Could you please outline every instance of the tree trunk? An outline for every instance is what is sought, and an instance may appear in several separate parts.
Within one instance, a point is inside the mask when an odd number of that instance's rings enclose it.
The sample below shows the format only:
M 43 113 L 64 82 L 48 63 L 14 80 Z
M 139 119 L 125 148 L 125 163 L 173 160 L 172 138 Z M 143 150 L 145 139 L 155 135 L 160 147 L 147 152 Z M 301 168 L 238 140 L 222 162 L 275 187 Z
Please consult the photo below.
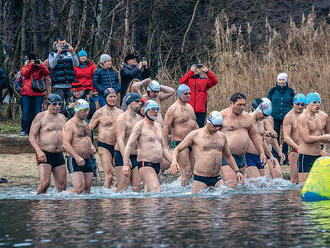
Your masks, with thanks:
M 27 20 L 27 16 L 28 0 L 23 0 L 22 18 L 21 21 L 21 50 L 20 59 L 22 59 L 26 53 L 26 34 Z
M 125 27 L 124 37 L 123 44 L 122 56 L 125 56 L 126 52 L 127 54 L 128 46 L 129 29 L 129 0 L 127 0 L 126 4 L 125 17 L 124 23 Z

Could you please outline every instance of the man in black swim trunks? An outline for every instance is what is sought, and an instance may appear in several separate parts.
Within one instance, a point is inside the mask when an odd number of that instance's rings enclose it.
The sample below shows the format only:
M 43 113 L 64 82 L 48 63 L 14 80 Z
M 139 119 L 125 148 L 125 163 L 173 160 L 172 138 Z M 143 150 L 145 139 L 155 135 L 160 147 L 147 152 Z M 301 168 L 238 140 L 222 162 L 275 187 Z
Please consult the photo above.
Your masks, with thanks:
M 130 184 L 135 192 L 139 192 L 142 188 L 143 184 L 140 177 L 138 170 L 137 163 L 137 150 L 135 146 L 131 151 L 130 159 L 131 165 L 131 169 L 128 175 L 125 175 L 122 173 L 123 163 L 124 165 L 122 155 L 125 151 L 125 146 L 128 140 L 134 126 L 138 121 L 142 119 L 142 115 L 138 114 L 141 108 L 141 98 L 138 94 L 130 92 L 126 95 L 124 99 L 127 108 L 125 112 L 119 115 L 116 122 L 116 136 L 117 142 L 116 149 L 114 153 L 115 166 L 116 176 L 116 192 L 126 190 Z
M 320 110 L 321 98 L 319 94 L 315 92 L 307 94 L 305 101 L 307 107 L 305 111 L 298 116 L 297 123 L 298 133 L 300 137 L 298 149 L 299 156 L 298 159 L 298 175 L 299 183 L 303 183 L 306 179 L 314 163 L 317 158 L 321 157 L 321 147 L 322 143 L 330 143 L 330 123 L 329 118 L 327 114 Z
M 59 113 L 63 103 L 60 96 L 56 94 L 50 94 L 48 98 L 48 109 L 45 111 L 38 114 L 32 122 L 29 138 L 30 143 L 36 152 L 38 169 L 40 182 L 37 190 L 37 194 L 45 193 L 50 185 L 51 178 L 51 174 L 53 174 L 55 180 L 55 184 L 58 191 L 66 190 L 67 181 L 66 177 L 67 177 L 64 158 L 62 152 L 63 151 L 62 144 L 62 128 L 64 127 L 66 120 L 65 116 Z
M 74 107 L 75 113 L 74 117 L 69 120 L 65 125 L 62 132 L 63 138 L 63 147 L 69 154 L 67 162 L 67 167 L 72 179 L 73 187 L 70 191 L 72 193 L 76 193 L 78 194 L 83 192 L 90 193 L 91 184 L 93 173 L 92 164 L 90 160 L 90 156 L 96 152 L 95 148 L 93 145 L 91 138 L 92 133 L 86 121 L 85 120 L 89 113 L 89 106 L 88 102 L 83 99 L 79 99 L 76 103 Z
M 239 180 L 244 184 L 244 176 L 238 168 L 236 162 L 231 154 L 225 134 L 221 132 L 223 121 L 221 114 L 217 110 L 210 113 L 207 119 L 207 124 L 202 128 L 190 132 L 184 139 L 175 149 L 172 155 L 172 162 L 171 169 L 172 173 L 176 173 L 179 171 L 178 160 L 178 153 L 190 146 L 192 146 L 192 155 L 194 159 L 194 182 L 192 188 L 192 193 L 195 194 L 208 187 L 216 187 L 223 183 L 222 182 L 220 175 L 222 164 L 222 157 L 224 155 L 229 164 L 235 172 L 237 180 Z
M 159 107 L 158 103 L 152 100 L 148 100 L 144 106 L 145 118 L 137 122 L 133 129 L 126 146 L 123 158 L 124 160 L 124 164 L 122 171 L 125 175 L 129 175 L 131 163 L 130 162 L 130 155 L 137 145 L 137 164 L 139 169 L 139 173 L 145 185 L 145 192 L 160 192 L 160 186 L 159 176 L 160 168 L 160 163 L 164 157 L 171 164 L 171 156 L 164 142 L 161 127 L 156 121 L 159 113 Z
M 104 91 L 104 95 L 106 100 L 106 105 L 95 112 L 89 124 L 90 129 L 93 130 L 98 127 L 98 144 L 97 142 L 98 150 L 98 154 L 100 158 L 105 177 L 104 187 L 110 188 L 114 173 L 113 159 L 114 155 L 114 146 L 116 142 L 115 127 L 116 121 L 118 117 L 123 111 L 116 107 L 117 102 L 117 98 L 116 91 L 112 88 L 108 88 Z
M 166 113 L 164 121 L 163 134 L 165 144 L 168 145 L 168 134 L 171 129 L 171 148 L 174 149 L 185 137 L 189 133 L 194 130 L 198 128 L 196 120 L 196 116 L 192 106 L 188 103 L 190 99 L 191 91 L 189 87 L 185 84 L 181 84 L 177 89 L 177 93 L 178 99 L 174 104 L 169 107 Z M 192 175 L 193 169 L 190 160 L 189 155 L 189 151 L 191 151 L 191 147 L 188 148 L 179 153 L 178 158 L 181 174 L 181 186 L 187 186 Z

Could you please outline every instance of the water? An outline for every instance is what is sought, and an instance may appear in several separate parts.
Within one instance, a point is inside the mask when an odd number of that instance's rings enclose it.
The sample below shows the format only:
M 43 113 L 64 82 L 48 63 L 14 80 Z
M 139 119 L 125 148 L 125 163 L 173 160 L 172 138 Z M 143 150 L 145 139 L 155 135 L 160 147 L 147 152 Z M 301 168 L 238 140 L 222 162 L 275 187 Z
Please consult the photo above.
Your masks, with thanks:
M 147 194 L 128 191 L 118 194 L 100 187 L 93 187 L 91 195 L 72 195 L 65 193 L 56 193 L 52 187 L 47 194 L 39 196 L 35 195 L 35 189 L 27 188 L 6 188 L 0 189 L 0 247 L 330 247 L 330 200 L 316 203 L 302 203 L 299 193 L 300 186 L 293 185 L 282 179 L 273 180 L 262 178 L 255 182 L 251 182 L 234 190 L 225 187 L 215 190 L 207 190 L 197 195 L 192 195 L 189 188 L 181 188 L 178 181 L 162 184 L 163 193 L 153 193 Z

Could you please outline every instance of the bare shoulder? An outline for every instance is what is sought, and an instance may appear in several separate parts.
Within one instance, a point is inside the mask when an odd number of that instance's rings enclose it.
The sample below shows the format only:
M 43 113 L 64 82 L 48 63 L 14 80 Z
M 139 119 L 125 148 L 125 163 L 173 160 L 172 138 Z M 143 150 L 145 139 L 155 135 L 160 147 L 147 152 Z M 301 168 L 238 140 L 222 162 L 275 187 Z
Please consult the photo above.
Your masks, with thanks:
M 220 112 L 222 116 L 222 117 L 227 116 L 229 112 L 229 108 L 226 108 L 220 111 Z
M 119 116 L 121 114 L 125 112 L 121 109 L 116 107 L 116 111 Z
M 103 113 L 104 109 L 104 107 L 103 107 L 99 109 L 94 113 L 93 117 L 96 118 L 100 118 Z
M 176 102 L 174 103 L 167 109 L 166 114 L 168 113 L 169 114 L 173 114 L 175 111 L 177 107 Z
M 47 112 L 48 111 L 45 111 L 38 113 L 34 119 L 34 122 L 39 122 L 46 116 Z
M 73 128 L 75 125 L 74 121 L 72 120 L 74 119 L 71 119 L 69 120 L 65 123 L 64 128 L 65 130 L 69 130 L 73 129 Z

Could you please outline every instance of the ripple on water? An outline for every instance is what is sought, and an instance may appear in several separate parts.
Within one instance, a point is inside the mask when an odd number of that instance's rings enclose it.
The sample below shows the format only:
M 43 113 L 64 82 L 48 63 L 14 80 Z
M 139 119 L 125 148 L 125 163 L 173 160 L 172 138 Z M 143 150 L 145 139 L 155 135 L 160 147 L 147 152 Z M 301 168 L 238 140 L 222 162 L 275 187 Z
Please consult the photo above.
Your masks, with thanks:
M 237 189 L 232 189 L 224 185 L 217 188 L 212 188 L 204 190 L 200 193 L 195 195 L 191 194 L 191 184 L 187 187 L 181 187 L 180 179 L 170 183 L 164 183 L 161 185 L 162 191 L 159 193 L 155 193 L 133 192 L 130 188 L 126 191 L 118 193 L 115 192 L 111 189 L 107 189 L 100 186 L 91 188 L 91 194 L 71 194 L 66 191 L 64 192 L 57 192 L 54 187 L 49 188 L 46 194 L 38 195 L 35 194 L 36 188 L 12 187 L 0 189 L 0 199 L 18 199 L 41 200 L 41 199 L 56 200 L 85 199 L 123 198 L 142 198 L 177 197 L 216 197 L 225 198 L 231 195 L 238 194 L 256 194 L 271 193 L 288 190 L 299 190 L 302 185 L 291 184 L 288 180 L 282 179 L 272 179 L 265 177 L 261 177 L 257 179 L 247 179 L 244 185 L 238 185 Z

